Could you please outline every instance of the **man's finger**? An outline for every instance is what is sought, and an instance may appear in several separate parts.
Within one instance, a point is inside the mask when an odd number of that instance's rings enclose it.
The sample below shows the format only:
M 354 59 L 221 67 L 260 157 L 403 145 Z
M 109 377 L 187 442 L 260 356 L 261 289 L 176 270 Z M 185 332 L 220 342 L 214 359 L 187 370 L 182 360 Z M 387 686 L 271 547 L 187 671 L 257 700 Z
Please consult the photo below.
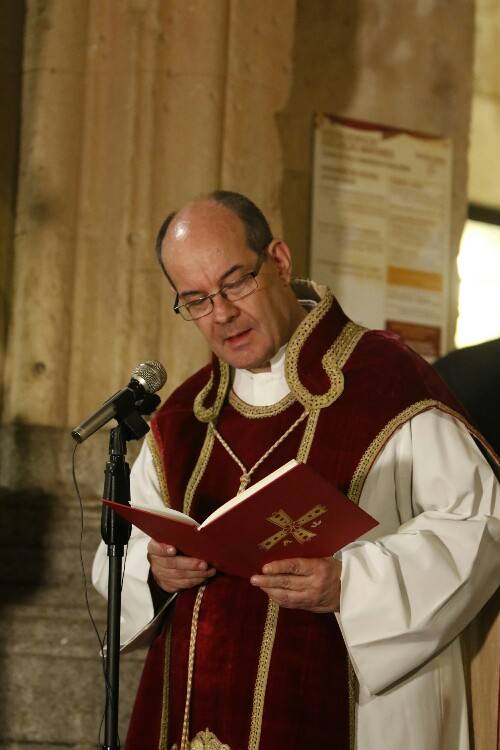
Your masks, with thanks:
M 189 588 L 204 583 L 215 574 L 215 570 L 204 575 L 195 574 L 191 575 L 184 573 L 181 575 L 173 577 L 167 575 L 155 577 L 155 579 L 159 585 L 163 587 L 165 586 L 174 590 L 181 588 Z
M 186 557 L 178 555 L 172 558 L 167 558 L 160 556 L 150 555 L 150 564 L 164 569 L 173 570 L 181 570 L 204 571 L 208 570 L 208 566 L 207 562 L 194 558 Z
M 284 590 L 302 591 L 306 588 L 305 579 L 303 576 L 291 575 L 254 575 L 251 579 L 252 585 L 265 589 L 268 593 L 269 589 Z
M 189 579 L 204 578 L 214 575 L 216 571 L 213 567 L 205 571 L 176 568 L 165 568 L 160 567 L 151 569 L 154 577 L 172 580 L 178 580 L 181 578 Z
M 176 548 L 172 545 L 161 542 L 151 539 L 148 545 L 148 554 L 159 556 L 173 556 L 177 554 Z
M 272 588 L 266 589 L 266 593 L 270 598 L 281 606 L 287 608 L 309 608 L 312 603 L 311 597 L 304 592 L 301 591 L 285 590 L 281 588 Z
M 266 575 L 288 574 L 300 576 L 309 575 L 311 571 L 311 561 L 303 558 L 297 558 L 271 562 L 264 565 L 262 571 Z

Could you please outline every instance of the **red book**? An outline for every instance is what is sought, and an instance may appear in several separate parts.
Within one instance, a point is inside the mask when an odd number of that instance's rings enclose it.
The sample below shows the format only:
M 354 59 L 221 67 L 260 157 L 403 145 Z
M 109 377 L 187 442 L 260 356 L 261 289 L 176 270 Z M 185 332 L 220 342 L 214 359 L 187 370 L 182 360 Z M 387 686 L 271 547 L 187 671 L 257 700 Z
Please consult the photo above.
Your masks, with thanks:
M 173 545 L 183 554 L 205 560 L 218 570 L 233 575 L 248 577 L 261 571 L 263 565 L 274 560 L 302 557 L 325 557 L 331 555 L 378 524 L 376 520 L 356 505 L 308 465 L 292 460 L 221 506 L 201 524 L 183 513 L 167 508 L 161 511 L 152 511 L 136 503 L 132 506 L 103 501 L 155 540 Z

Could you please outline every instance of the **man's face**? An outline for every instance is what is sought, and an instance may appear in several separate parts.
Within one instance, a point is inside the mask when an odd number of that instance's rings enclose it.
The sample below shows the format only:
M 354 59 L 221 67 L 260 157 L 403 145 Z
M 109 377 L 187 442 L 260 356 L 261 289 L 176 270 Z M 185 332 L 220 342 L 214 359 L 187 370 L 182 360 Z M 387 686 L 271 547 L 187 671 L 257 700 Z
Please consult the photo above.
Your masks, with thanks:
M 275 240 L 268 248 L 267 256 L 257 277 L 258 288 L 253 294 L 235 302 L 226 301 L 221 295 L 215 296 L 213 313 L 186 325 L 197 325 L 215 354 L 234 367 L 255 370 L 267 369 L 270 359 L 289 338 L 301 319 L 302 313 L 288 285 L 290 274 L 290 254 L 285 244 Z M 162 247 L 163 262 L 178 292 L 180 305 L 217 291 L 224 285 L 235 281 L 255 268 L 259 256 L 247 246 L 243 224 L 231 211 L 214 202 L 204 201 L 188 205 L 178 214 L 169 228 Z

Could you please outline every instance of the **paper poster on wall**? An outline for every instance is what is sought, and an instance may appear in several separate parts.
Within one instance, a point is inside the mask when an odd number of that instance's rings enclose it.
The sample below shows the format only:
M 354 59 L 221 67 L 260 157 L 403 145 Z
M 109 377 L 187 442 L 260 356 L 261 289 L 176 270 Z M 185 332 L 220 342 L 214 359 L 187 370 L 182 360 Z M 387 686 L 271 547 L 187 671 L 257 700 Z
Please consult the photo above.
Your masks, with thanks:
M 317 115 L 315 123 L 311 253 L 311 278 L 332 288 L 349 317 L 371 328 L 384 328 L 398 332 L 408 344 L 431 361 L 445 351 L 448 326 L 448 270 L 450 247 L 451 146 L 449 139 L 411 132 L 325 115 Z

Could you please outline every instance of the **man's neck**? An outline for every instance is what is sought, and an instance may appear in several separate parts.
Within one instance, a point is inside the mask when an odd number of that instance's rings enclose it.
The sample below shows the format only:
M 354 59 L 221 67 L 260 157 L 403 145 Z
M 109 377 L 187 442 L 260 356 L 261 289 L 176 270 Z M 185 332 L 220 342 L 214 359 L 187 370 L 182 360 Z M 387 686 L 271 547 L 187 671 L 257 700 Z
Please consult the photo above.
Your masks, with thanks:
M 309 311 L 297 302 L 295 313 L 290 322 L 289 333 L 276 353 L 273 357 L 272 360 L 267 362 L 256 368 L 249 368 L 249 372 L 255 374 L 272 371 L 272 363 L 276 358 L 280 356 L 280 353 L 287 344 L 292 335 Z
M 233 390 L 240 399 L 254 406 L 263 406 L 275 403 L 285 396 L 289 391 L 285 376 L 285 363 L 286 345 L 284 345 L 269 362 L 269 367 L 266 371 L 255 372 L 243 369 L 235 370 L 233 376 Z
M 249 371 L 250 372 L 254 374 L 266 372 L 270 372 L 271 370 L 271 364 L 269 361 L 262 366 L 263 367 L 255 368 L 250 368 Z

